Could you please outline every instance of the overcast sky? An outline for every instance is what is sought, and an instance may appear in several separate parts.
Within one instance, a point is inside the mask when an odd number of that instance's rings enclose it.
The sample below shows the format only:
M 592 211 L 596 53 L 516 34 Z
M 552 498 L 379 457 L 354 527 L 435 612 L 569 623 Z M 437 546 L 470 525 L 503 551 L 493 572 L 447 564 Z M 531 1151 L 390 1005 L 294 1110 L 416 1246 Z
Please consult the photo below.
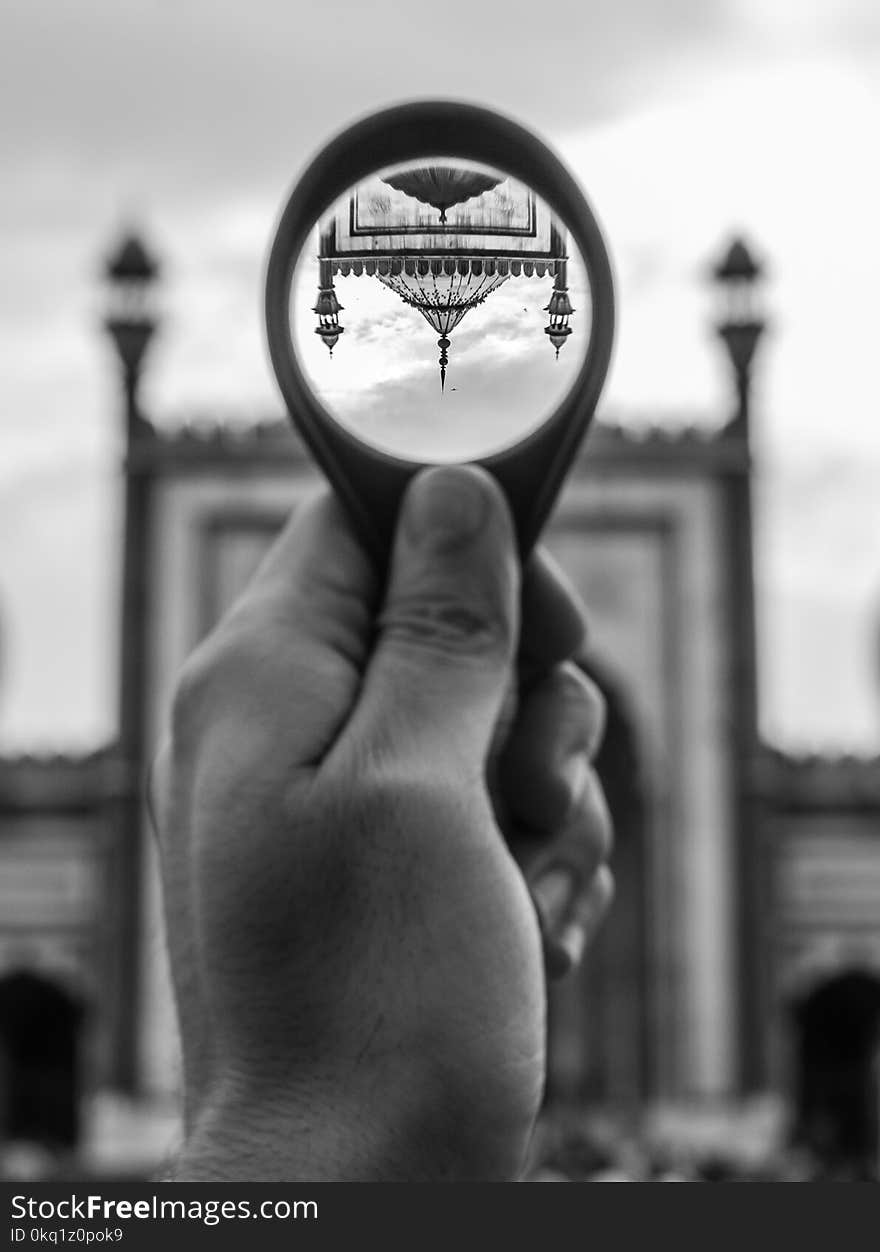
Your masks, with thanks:
M 877 379 L 880 191 L 875 153 L 880 126 L 880 8 L 874 0 L 609 0 L 552 5 L 451 0 L 439 6 L 299 0 L 182 0 L 175 5 L 119 0 L 83 0 L 69 6 L 5 0 L 0 67 L 0 602 L 4 656 L 0 678 L 0 746 L 86 747 L 111 735 L 112 729 L 118 446 L 110 356 L 98 333 L 97 258 L 126 220 L 143 222 L 165 263 L 165 329 L 152 359 L 148 401 L 165 418 L 193 410 L 266 415 L 280 409 L 261 341 L 262 269 L 274 221 L 298 169 L 321 141 L 360 112 L 413 96 L 457 96 L 501 108 L 537 130 L 560 150 L 583 182 L 609 238 L 619 279 L 621 329 L 603 411 L 620 420 L 719 423 L 730 404 L 722 361 L 707 329 L 711 308 L 703 267 L 733 229 L 745 231 L 768 262 L 767 304 L 773 322 L 757 379 L 758 553 L 763 727 L 787 744 L 869 750 L 880 743 L 876 673 L 870 671 L 880 600 L 880 386 Z

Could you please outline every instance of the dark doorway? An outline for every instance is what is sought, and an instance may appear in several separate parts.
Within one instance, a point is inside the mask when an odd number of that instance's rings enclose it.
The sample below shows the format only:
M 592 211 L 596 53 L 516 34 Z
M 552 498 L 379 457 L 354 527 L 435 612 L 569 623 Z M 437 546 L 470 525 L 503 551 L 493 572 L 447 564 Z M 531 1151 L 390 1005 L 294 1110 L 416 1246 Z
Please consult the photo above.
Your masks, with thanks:
M 592 659 L 580 666 L 603 692 L 607 707 L 606 732 L 595 762 L 614 823 L 615 843 L 612 864 L 616 886 L 614 905 L 576 976 L 550 988 L 547 1103 L 609 1102 L 619 1107 L 636 1104 L 647 1094 L 648 1007 L 647 1003 L 645 830 L 647 813 L 640 749 L 634 721 L 621 688 L 602 664 Z
M 880 978 L 868 971 L 853 968 L 828 978 L 794 1001 L 790 1009 L 794 1033 L 794 1116 L 792 1136 L 795 1144 L 809 1153 L 822 1173 L 832 1176 L 876 1179 L 880 1152 L 880 1091 L 878 1087 L 878 1050 L 880 1046 Z
M 55 982 L 25 968 L 5 974 L 0 981 L 0 1141 L 28 1141 L 55 1150 L 66 1150 L 75 1146 L 78 1135 L 79 1084 L 78 1079 L 78 1041 L 84 1011 L 80 1001 Z

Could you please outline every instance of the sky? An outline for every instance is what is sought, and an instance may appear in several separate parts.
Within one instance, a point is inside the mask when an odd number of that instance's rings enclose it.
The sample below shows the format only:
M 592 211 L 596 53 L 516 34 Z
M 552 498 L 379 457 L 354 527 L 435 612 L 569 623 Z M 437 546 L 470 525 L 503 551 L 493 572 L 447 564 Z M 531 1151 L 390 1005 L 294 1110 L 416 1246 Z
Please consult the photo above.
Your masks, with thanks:
M 175 6 L 132 0 L 80 0 L 76 6 L 6 0 L 0 63 L 0 502 L 0 749 L 85 749 L 113 735 L 120 447 L 112 356 L 100 333 L 100 258 L 126 224 L 141 224 L 163 260 L 162 330 L 152 354 L 145 399 L 163 423 L 200 412 L 237 421 L 281 412 L 263 344 L 261 312 L 264 263 L 276 218 L 300 167 L 335 130 L 372 108 L 428 95 L 469 99 L 510 113 L 555 146 L 581 181 L 608 238 L 617 276 L 620 319 L 615 357 L 601 410 L 607 420 L 717 426 L 730 411 L 729 379 L 710 328 L 715 309 L 705 270 L 733 231 L 744 233 L 766 265 L 765 303 L 770 328 L 757 362 L 755 391 L 756 527 L 762 729 L 773 740 L 794 749 L 874 751 L 880 747 L 880 680 L 876 660 L 880 597 L 880 388 L 875 365 L 880 281 L 880 180 L 875 153 L 880 126 L 880 7 L 860 0 L 558 0 L 545 20 L 531 3 L 449 0 L 440 9 L 387 2 L 182 0 Z

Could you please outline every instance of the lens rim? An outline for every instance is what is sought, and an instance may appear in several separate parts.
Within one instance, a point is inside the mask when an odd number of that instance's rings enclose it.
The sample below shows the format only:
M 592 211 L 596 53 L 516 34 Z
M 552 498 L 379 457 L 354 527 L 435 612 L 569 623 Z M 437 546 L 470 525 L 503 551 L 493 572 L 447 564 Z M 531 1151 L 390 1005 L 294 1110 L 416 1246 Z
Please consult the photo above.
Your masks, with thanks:
M 410 478 L 430 462 L 408 460 L 368 444 L 336 420 L 314 392 L 296 356 L 288 318 L 296 263 L 316 222 L 350 187 L 379 170 L 435 154 L 468 160 L 500 170 L 530 186 L 564 222 L 586 265 L 592 301 L 590 334 L 584 360 L 568 391 L 554 411 L 538 426 L 510 445 L 467 462 L 485 467 L 501 481 L 510 501 L 522 550 L 530 548 L 555 499 L 561 481 L 589 425 L 607 375 L 614 341 L 615 305 L 612 269 L 602 233 L 587 199 L 563 163 L 541 139 L 512 119 L 478 105 L 448 100 L 425 100 L 394 106 L 362 118 L 336 136 L 310 162 L 292 190 L 278 222 L 266 269 L 265 304 L 267 343 L 276 378 L 291 417 L 377 553 L 386 551 L 400 498 Z

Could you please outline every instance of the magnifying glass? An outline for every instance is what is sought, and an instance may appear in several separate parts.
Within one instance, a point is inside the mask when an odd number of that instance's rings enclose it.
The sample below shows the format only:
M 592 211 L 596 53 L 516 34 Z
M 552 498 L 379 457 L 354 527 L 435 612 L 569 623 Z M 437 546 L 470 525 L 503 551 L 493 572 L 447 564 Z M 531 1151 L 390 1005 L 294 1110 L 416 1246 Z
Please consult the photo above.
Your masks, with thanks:
M 358 532 L 379 562 L 387 557 L 401 498 L 411 477 L 426 465 L 461 461 L 481 465 L 494 475 L 507 495 L 523 556 L 536 541 L 593 415 L 609 365 L 614 331 L 614 297 L 610 263 L 599 227 L 581 190 L 559 159 L 531 132 L 492 111 L 459 102 L 429 101 L 406 104 L 367 116 L 329 142 L 301 175 L 283 211 L 269 257 L 266 286 L 266 323 L 271 360 L 288 412 L 350 514 Z

